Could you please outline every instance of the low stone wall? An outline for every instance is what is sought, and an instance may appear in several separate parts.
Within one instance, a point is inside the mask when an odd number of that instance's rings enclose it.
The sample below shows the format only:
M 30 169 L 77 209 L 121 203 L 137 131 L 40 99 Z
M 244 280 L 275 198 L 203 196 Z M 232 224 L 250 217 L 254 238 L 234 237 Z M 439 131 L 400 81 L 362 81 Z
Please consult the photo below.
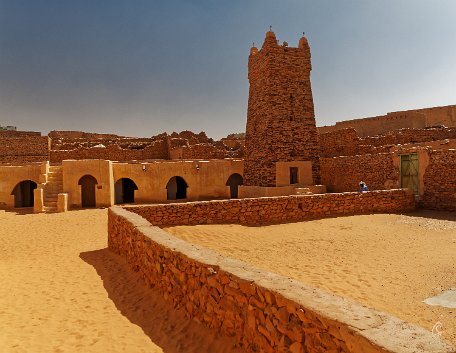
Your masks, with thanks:
M 401 189 L 386 191 L 377 191 L 365 193 L 352 193 L 313 195 L 298 195 L 275 197 L 254 198 L 223 200 L 200 202 L 193 202 L 178 204 L 165 204 L 141 206 L 128 206 L 127 209 L 140 215 L 155 225 L 159 226 L 209 224 L 214 223 L 219 224 L 236 223 L 248 225 L 256 225 L 287 222 L 350 214 L 375 213 L 389 212 L 389 213 L 410 211 L 414 209 L 414 197 L 409 191 Z
M 185 311 L 186 315 L 226 336 L 233 337 L 246 352 L 320 353 L 324 352 L 339 353 L 384 353 L 388 352 L 403 353 L 446 353 L 455 352 L 454 348 L 440 340 L 437 335 L 388 315 L 362 306 L 346 299 L 332 295 L 290 279 L 254 267 L 240 261 L 224 257 L 211 250 L 201 248 L 174 237 L 136 214 L 119 207 L 109 208 L 108 224 L 109 235 L 108 242 L 110 250 L 126 258 L 135 271 L 139 271 L 147 284 L 159 290 L 165 299 Z M 176 204 L 156 207 L 169 216 L 173 215 Z M 187 224 L 189 220 L 180 217 L 180 224 Z M 400 192 L 392 192 L 390 196 L 398 196 Z M 213 217 L 211 210 L 207 215 Z M 166 213 L 165 208 L 171 209 Z M 187 209 L 196 207 L 191 205 Z

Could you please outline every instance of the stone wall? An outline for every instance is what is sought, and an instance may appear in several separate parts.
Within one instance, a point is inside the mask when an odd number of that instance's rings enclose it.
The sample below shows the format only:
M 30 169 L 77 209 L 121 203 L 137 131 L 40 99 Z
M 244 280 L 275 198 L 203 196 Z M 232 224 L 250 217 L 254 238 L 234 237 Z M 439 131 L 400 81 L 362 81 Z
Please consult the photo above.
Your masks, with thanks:
M 434 209 L 456 211 L 456 149 L 444 151 L 429 150 L 429 164 L 424 174 L 424 192 L 421 203 L 425 208 Z
M 48 146 L 48 136 L 43 136 L 38 132 L 10 131 L 0 131 L 0 164 L 22 164 L 34 162 L 41 162 L 49 159 Z
M 393 153 L 382 153 L 378 154 L 371 154 L 352 156 L 325 158 L 321 158 L 320 164 L 321 166 L 321 176 L 322 184 L 327 186 L 327 192 L 339 192 L 356 191 L 359 187 L 358 185 L 360 181 L 366 182 L 370 190 L 381 190 L 395 188 L 399 187 L 399 182 L 400 176 L 399 167 L 393 164 Z
M 258 186 L 267 187 L 276 186 L 276 162 L 305 161 L 311 161 L 312 165 L 314 184 L 319 184 L 319 154 L 318 135 L 316 130 L 313 100 L 310 80 L 311 64 L 310 48 L 305 37 L 300 39 L 298 48 L 288 47 L 285 43 L 280 46 L 273 32 L 268 31 L 261 50 L 252 47 L 249 58 L 248 69 L 248 77 L 250 85 L 245 143 L 245 157 L 244 184 L 248 186 Z
M 166 140 L 160 140 L 148 144 L 146 147 L 138 149 L 125 149 L 116 144 L 90 147 L 80 147 L 70 150 L 50 150 L 50 159 L 51 163 L 59 163 L 65 160 L 102 159 L 116 161 L 150 160 L 157 159 L 168 159 L 168 149 Z
M 216 252 L 187 243 L 154 226 L 138 215 L 118 207 L 109 209 L 108 224 L 108 245 L 110 250 L 126 258 L 131 267 L 140 273 L 147 284 L 161 292 L 165 299 L 184 311 L 186 315 L 226 336 L 233 337 L 244 352 L 291 353 L 378 353 L 447 353 L 454 352 L 454 348 L 440 340 L 437 335 L 388 315 L 365 307 L 346 299 L 332 295 L 290 279 L 257 268 L 237 260 L 223 257 Z M 180 219 L 185 224 L 187 220 Z
M 397 212 L 411 211 L 414 207 L 414 199 L 412 194 L 405 190 L 399 190 L 379 191 L 364 193 L 324 194 L 320 195 L 297 195 L 277 197 L 253 198 L 200 202 L 195 202 L 180 204 L 140 206 L 129 206 L 128 210 L 137 213 L 155 225 L 159 226 L 208 224 L 235 223 L 250 225 L 256 225 L 287 222 L 341 215 L 366 213 Z
M 423 128 L 443 125 L 449 127 L 456 127 L 456 104 L 449 106 L 445 106 L 403 111 L 393 112 L 380 116 L 349 120 L 338 122 L 332 126 L 327 126 L 319 127 L 319 133 L 324 133 L 347 128 L 353 128 L 358 132 L 359 136 L 364 137 L 384 134 L 390 131 L 405 128 Z
M 319 134 L 319 139 L 321 151 L 321 157 L 325 157 L 348 156 L 357 155 L 359 150 L 360 139 L 355 129 L 351 128 L 348 128 Z
M 391 131 L 383 135 L 379 135 L 360 138 L 354 128 L 348 128 L 320 134 L 321 157 L 351 156 L 361 154 L 371 154 L 389 152 L 392 146 L 406 144 L 428 142 L 451 139 L 456 139 L 456 128 L 449 128 L 439 127 L 437 128 L 415 129 L 402 129 Z
M 190 131 L 174 132 L 170 135 L 164 133 L 148 138 L 136 138 L 105 134 L 88 133 L 75 131 L 53 131 L 49 133 L 50 141 L 50 161 L 57 164 L 66 159 L 106 159 L 116 161 L 147 160 L 160 159 L 210 159 L 239 158 L 243 156 L 243 139 L 228 138 L 226 144 L 222 141 L 215 141 L 207 137 L 205 131 L 197 134 Z

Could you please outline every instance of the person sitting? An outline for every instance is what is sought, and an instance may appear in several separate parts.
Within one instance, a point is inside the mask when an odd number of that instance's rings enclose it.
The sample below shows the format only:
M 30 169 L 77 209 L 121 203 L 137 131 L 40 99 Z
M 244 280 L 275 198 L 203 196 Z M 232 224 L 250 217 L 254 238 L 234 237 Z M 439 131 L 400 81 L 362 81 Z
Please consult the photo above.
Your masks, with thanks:
M 365 182 L 361 181 L 359 184 L 359 192 L 365 192 L 369 191 L 367 184 Z

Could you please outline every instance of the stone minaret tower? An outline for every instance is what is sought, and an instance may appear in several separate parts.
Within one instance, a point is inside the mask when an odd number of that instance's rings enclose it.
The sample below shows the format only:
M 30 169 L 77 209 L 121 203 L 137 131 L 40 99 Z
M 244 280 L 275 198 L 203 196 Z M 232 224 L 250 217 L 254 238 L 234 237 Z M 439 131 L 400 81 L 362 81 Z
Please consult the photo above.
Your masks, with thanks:
M 246 133 L 244 176 L 244 185 L 271 187 L 276 186 L 276 162 L 310 161 L 312 165 L 312 177 L 314 185 L 320 183 L 319 148 L 317 131 L 315 121 L 313 100 L 310 80 L 311 62 L 310 48 L 307 39 L 303 36 L 299 41 L 298 48 L 288 47 L 286 43 L 279 45 L 274 32 L 268 31 L 261 50 L 252 47 L 249 58 L 248 67 L 248 78 L 250 83 Z

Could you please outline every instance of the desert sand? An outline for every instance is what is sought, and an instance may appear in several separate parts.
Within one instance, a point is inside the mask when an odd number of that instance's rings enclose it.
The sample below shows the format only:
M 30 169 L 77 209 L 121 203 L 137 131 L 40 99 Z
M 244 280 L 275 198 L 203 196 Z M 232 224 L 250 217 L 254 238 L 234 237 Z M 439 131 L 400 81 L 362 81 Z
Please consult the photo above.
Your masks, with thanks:
M 233 348 L 233 341 L 215 336 L 212 331 L 184 317 L 182 312 L 176 311 L 153 290 L 146 287 L 136 273 L 132 272 L 121 258 L 107 250 L 107 209 L 101 210 L 87 210 L 53 214 L 18 214 L 0 211 L 0 279 L 0 352 L 41 352 L 115 352 L 184 353 L 240 352 Z
M 411 215 L 369 215 L 333 218 L 305 222 L 257 227 L 250 227 L 238 225 L 210 225 L 169 227 L 168 231 L 187 241 L 213 249 L 225 255 L 243 260 L 256 266 L 303 282 L 332 293 L 352 299 L 362 304 L 394 315 L 402 319 L 419 325 L 437 334 L 441 332 L 444 338 L 456 344 L 456 310 L 423 304 L 424 300 L 456 286 L 456 213 L 421 212 Z

